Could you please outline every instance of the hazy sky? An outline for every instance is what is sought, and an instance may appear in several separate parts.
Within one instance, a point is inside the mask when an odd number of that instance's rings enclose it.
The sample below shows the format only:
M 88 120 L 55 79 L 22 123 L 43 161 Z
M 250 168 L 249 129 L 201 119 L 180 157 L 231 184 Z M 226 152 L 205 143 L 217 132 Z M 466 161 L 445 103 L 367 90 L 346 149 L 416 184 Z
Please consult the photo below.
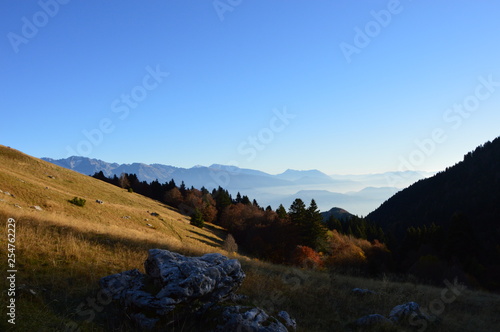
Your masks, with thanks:
M 38 157 L 63 158 L 75 154 L 121 163 L 139 162 L 168 164 L 183 167 L 220 163 L 278 173 L 288 169 L 318 169 L 327 173 L 373 173 L 401 169 L 440 170 L 461 160 L 463 155 L 477 146 L 500 135 L 500 4 L 495 1 L 393 1 L 219 0 L 106 1 L 54 0 L 29 1 L 5 0 L 0 2 L 0 110 L 0 143 Z

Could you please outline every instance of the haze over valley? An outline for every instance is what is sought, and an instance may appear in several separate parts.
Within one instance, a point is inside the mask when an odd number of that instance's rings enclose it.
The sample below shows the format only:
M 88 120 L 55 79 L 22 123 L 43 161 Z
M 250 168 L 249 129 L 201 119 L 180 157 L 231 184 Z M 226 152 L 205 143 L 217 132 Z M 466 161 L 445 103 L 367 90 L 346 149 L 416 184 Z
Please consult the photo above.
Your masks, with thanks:
M 309 170 L 303 171 L 290 169 L 280 174 L 273 175 L 261 171 L 216 164 L 209 166 L 197 166 L 190 168 L 183 168 L 166 165 L 137 163 L 127 164 L 110 163 L 100 160 L 75 156 L 57 160 L 49 158 L 42 159 L 89 176 L 101 171 L 108 177 L 115 175 L 119 177 L 122 173 L 136 174 L 141 181 L 151 182 L 157 180 L 162 183 L 168 182 L 173 179 L 179 186 L 183 181 L 187 187 L 204 188 L 212 190 L 220 186 L 229 191 L 235 198 L 238 192 L 258 201 L 261 206 L 270 206 L 275 208 L 282 204 L 287 207 L 298 197 L 308 202 L 315 199 L 321 211 L 327 211 L 333 207 L 340 207 L 355 215 L 367 215 L 395 193 L 419 180 L 433 175 L 435 173 L 420 171 L 392 172 L 377 174 L 353 175 L 328 175 L 317 170 Z M 393 183 L 397 183 L 398 187 L 392 187 Z

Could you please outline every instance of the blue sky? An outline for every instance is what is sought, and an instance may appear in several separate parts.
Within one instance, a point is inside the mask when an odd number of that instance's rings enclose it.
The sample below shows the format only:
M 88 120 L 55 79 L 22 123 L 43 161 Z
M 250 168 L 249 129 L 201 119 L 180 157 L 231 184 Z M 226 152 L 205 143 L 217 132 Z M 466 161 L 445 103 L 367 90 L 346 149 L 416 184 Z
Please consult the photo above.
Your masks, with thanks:
M 189 167 L 196 165 L 229 164 L 276 173 L 288 169 L 318 169 L 329 174 L 376 173 L 401 169 L 441 170 L 461 160 L 463 155 L 477 146 L 500 135 L 500 19 L 500 3 L 484 1 L 436 2 L 426 1 L 307 1 L 229 0 L 99 1 L 59 0 L 23 1 L 8 0 L 0 2 L 0 111 L 0 143 L 38 157 L 64 158 L 73 153 L 119 163 L 144 162 Z

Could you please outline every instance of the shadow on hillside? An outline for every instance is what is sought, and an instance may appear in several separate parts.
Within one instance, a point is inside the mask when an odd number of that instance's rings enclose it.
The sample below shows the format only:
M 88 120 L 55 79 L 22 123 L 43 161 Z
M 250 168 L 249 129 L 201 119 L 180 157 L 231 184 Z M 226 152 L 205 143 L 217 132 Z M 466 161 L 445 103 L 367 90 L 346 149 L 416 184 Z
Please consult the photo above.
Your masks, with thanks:
M 87 273 L 79 270 L 75 273 L 64 275 L 61 270 L 50 268 L 50 257 L 46 257 L 39 268 L 47 267 L 49 270 L 41 270 L 36 274 L 25 274 L 19 282 L 26 285 L 26 290 L 19 293 L 24 303 L 43 303 L 44 315 L 55 317 L 63 317 L 75 324 L 84 326 L 87 319 L 107 330 L 114 330 L 127 331 L 132 330 L 128 323 L 120 321 L 117 308 L 112 304 L 104 305 L 96 305 L 91 303 L 105 300 L 99 292 L 98 280 L 110 273 L 94 272 Z M 100 246 L 104 252 L 118 252 L 124 248 L 144 254 L 143 262 L 147 257 L 148 250 L 157 248 L 170 250 L 189 256 L 201 256 L 204 252 L 196 252 L 196 248 L 191 249 L 154 241 L 120 237 L 109 234 L 104 234 L 91 231 L 83 231 L 74 227 L 51 224 L 46 221 L 41 221 L 30 219 L 20 218 L 16 220 L 21 227 L 35 229 L 37 234 L 46 234 L 55 239 L 60 238 L 76 238 L 82 246 L 81 250 L 86 253 L 91 247 Z M 199 238 L 194 238 L 202 243 L 215 247 L 223 242 L 215 237 L 208 236 L 198 232 L 193 231 Z M 55 320 L 51 326 L 55 330 L 61 330 L 74 331 L 73 326 L 62 326 Z M 61 263 L 67 265 L 79 265 L 78 259 Z M 27 261 L 20 261 L 18 265 L 27 267 Z M 28 292 L 31 288 L 35 289 L 37 295 Z M 103 260 L 101 264 L 105 265 L 110 262 Z M 140 264 L 131 268 L 141 268 Z M 110 272 L 119 273 L 123 270 Z M 93 309 L 92 305 L 95 305 L 97 309 Z M 0 216 L 4 216 L 0 211 Z
M 213 236 L 208 236 L 206 235 L 193 230 L 190 230 L 188 231 L 199 236 L 208 240 L 201 240 L 195 237 L 190 237 L 213 247 L 221 246 L 223 242 L 223 241 Z M 216 228 L 212 226 L 213 230 L 214 229 Z M 210 242 L 206 241 L 209 240 Z

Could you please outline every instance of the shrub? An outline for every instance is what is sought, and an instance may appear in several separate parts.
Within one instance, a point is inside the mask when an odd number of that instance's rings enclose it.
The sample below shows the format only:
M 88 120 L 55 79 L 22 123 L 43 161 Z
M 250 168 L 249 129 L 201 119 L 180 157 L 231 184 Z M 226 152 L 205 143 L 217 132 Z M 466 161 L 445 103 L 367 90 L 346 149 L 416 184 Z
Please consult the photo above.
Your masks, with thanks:
M 196 209 L 194 213 L 192 214 L 190 224 L 200 228 L 203 228 L 204 226 L 204 222 L 202 212 L 201 214 L 200 210 Z
M 82 207 L 85 205 L 86 201 L 86 200 L 82 198 L 75 197 L 72 199 L 67 201 L 75 205 Z
M 320 255 L 310 247 L 298 245 L 295 249 L 292 255 L 292 259 L 294 264 L 300 267 L 305 268 L 310 268 L 310 269 L 322 267 L 322 260 Z
M 238 248 L 238 246 L 234 238 L 231 234 L 228 234 L 224 242 L 223 243 L 222 248 L 228 252 L 237 252 Z

